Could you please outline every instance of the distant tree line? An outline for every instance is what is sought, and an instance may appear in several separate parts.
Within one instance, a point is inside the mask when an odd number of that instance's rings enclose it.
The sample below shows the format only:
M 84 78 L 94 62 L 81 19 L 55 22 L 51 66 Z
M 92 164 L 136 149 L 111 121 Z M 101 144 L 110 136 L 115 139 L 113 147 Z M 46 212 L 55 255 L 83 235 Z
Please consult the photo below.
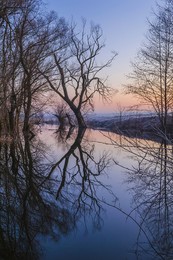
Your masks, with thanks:
M 48 91 L 52 91 L 64 101 L 75 115 L 79 127 L 86 127 L 82 112 L 89 107 L 93 108 L 93 98 L 96 93 L 107 99 L 111 90 L 100 76 L 100 72 L 106 67 L 110 65 L 116 54 L 113 54 L 111 58 L 102 65 L 96 64 L 96 59 L 105 44 L 102 41 L 102 29 L 97 25 L 93 25 L 87 26 L 86 21 L 82 21 L 82 28 L 77 29 L 77 25 L 68 23 L 64 18 L 59 18 L 55 12 L 45 12 L 43 4 L 41 0 L 2 0 L 0 3 L 0 131 L 12 135 L 16 135 L 21 128 L 26 135 L 30 130 L 30 125 L 32 116 L 39 111 L 42 106 L 39 102 L 42 98 L 42 95 Z

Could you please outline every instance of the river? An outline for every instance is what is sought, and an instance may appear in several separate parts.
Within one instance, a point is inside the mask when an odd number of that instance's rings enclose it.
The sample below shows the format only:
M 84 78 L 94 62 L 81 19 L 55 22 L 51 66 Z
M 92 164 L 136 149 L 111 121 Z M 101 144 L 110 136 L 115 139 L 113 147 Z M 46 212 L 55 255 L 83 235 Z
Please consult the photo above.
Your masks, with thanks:
M 36 137 L 30 140 L 21 136 L 14 142 L 1 142 L 0 147 L 1 198 L 0 207 L 1 230 L 0 235 L 1 243 L 1 259 L 24 259 L 77 260 L 86 259 L 113 260 L 117 259 L 128 260 L 173 259 L 173 232 L 172 223 L 173 193 L 173 160 L 172 145 L 161 142 L 131 138 L 111 133 L 94 130 L 78 131 L 74 129 L 69 133 L 68 129 L 58 129 L 54 126 L 47 125 L 42 127 Z

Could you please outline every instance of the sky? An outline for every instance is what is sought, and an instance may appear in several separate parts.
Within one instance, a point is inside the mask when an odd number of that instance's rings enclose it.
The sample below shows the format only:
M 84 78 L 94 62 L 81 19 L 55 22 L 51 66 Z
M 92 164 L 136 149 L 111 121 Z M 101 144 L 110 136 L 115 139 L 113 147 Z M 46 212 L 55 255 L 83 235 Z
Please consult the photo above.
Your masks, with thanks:
M 106 46 L 102 55 L 103 62 L 111 57 L 111 51 L 116 51 L 118 54 L 111 67 L 104 72 L 108 77 L 108 85 L 119 91 L 113 98 L 112 103 L 107 105 L 97 101 L 95 107 L 96 112 L 112 112 L 116 111 L 118 107 L 124 107 L 136 104 L 136 100 L 130 96 L 122 94 L 122 91 L 124 84 L 128 83 L 127 76 L 131 71 L 131 67 L 130 63 L 134 60 L 137 53 L 145 39 L 145 35 L 148 29 L 147 18 L 152 20 L 153 14 L 153 10 L 156 7 L 156 0 L 45 0 L 48 9 L 56 11 L 59 17 L 63 17 L 69 21 L 72 19 L 77 23 L 81 24 L 81 18 L 86 18 L 87 22 L 93 22 L 100 25 L 103 31 L 103 35 Z M 163 0 L 158 0 L 157 2 L 161 2 Z

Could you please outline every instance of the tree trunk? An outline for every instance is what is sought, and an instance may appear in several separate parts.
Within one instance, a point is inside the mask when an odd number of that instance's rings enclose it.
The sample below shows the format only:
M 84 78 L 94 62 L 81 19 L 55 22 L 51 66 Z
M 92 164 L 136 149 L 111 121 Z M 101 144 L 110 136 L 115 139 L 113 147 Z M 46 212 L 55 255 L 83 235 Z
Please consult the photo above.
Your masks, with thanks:
M 84 118 L 80 110 L 75 110 L 74 113 L 76 117 L 79 129 L 80 128 L 87 128 L 87 126 L 85 122 Z
M 30 129 L 29 123 L 30 119 L 31 102 L 31 92 L 30 87 L 27 91 L 27 98 L 25 98 L 24 103 L 24 116 L 23 131 L 24 133 L 28 134 L 28 133 Z

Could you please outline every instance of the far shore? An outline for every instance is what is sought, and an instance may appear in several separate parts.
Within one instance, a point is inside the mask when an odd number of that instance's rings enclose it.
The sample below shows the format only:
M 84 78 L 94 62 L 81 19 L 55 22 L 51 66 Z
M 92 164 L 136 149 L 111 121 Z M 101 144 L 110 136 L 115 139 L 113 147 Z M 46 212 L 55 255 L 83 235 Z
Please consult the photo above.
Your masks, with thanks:
M 168 118 L 168 122 L 166 135 L 165 137 L 165 133 L 161 130 L 161 127 L 159 123 L 158 117 L 154 116 L 139 116 L 137 117 L 129 118 L 122 120 L 112 120 L 114 119 L 101 120 L 101 121 L 96 119 L 88 120 L 88 127 L 104 131 L 107 131 L 123 135 L 130 137 L 135 137 L 145 139 L 147 139 L 160 142 L 162 139 L 171 140 L 173 139 L 173 124 L 172 117 Z

